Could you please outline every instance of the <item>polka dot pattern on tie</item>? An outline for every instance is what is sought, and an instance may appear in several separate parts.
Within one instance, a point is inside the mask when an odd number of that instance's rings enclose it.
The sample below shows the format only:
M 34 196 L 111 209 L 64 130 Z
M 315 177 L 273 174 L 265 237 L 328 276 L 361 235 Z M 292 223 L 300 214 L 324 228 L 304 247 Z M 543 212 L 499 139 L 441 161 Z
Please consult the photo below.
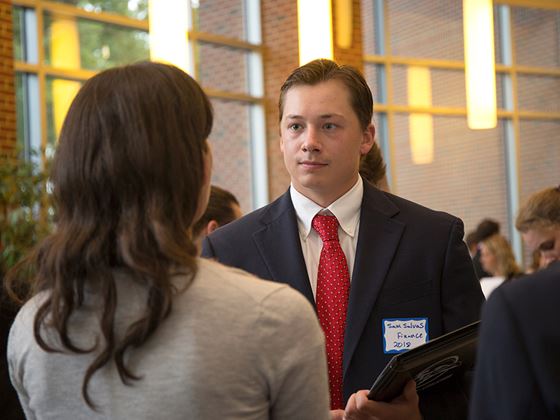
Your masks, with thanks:
M 318 270 L 316 300 L 317 311 L 319 320 L 325 334 L 331 399 L 331 409 L 343 409 L 343 379 L 342 368 L 345 327 L 350 285 L 350 279 L 347 261 L 339 242 L 338 233 L 338 221 L 335 216 L 316 215 L 311 224 L 323 241 L 323 247 L 321 251 Z

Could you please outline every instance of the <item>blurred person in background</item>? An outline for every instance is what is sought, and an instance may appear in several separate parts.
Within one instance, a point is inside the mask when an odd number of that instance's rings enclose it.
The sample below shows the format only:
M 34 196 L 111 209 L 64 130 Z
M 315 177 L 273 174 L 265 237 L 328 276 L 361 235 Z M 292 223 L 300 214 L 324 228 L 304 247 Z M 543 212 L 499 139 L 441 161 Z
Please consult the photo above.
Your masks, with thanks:
M 207 208 L 201 218 L 193 225 L 192 232 L 193 237 L 199 242 L 206 236 L 211 233 L 219 227 L 227 224 L 241 217 L 242 213 L 238 200 L 231 192 L 212 184 Z
M 558 298 L 560 291 L 560 187 L 545 189 L 534 194 L 523 204 L 518 214 L 516 226 L 530 250 L 540 250 L 548 264 L 546 268 L 506 284 L 494 291 L 484 306 L 480 334 L 477 361 L 470 410 L 470 420 L 540 420 L 560 418 L 560 328 L 560 312 L 558 308 Z
M 9 335 L 8 356 L 11 379 L 29 419 L 272 419 L 303 418 L 311 420 L 328 418 L 328 388 L 324 337 L 311 305 L 299 294 L 285 285 L 260 280 L 246 273 L 198 257 L 198 249 L 188 232 L 206 208 L 210 189 L 212 153 L 207 139 L 212 129 L 213 115 L 210 101 L 197 82 L 177 67 L 155 63 L 143 63 L 106 70 L 86 81 L 70 107 L 62 129 L 52 168 L 53 197 L 57 211 L 57 229 L 9 274 L 8 287 L 14 295 L 18 280 L 31 283 L 31 297 L 19 312 Z
M 480 279 L 481 287 L 486 299 L 494 289 L 503 283 L 509 281 L 515 277 L 523 274 L 517 263 L 512 249 L 510 244 L 506 238 L 499 234 L 495 234 L 479 243 L 481 264 L 483 269 L 491 275 Z
M 361 158 L 359 172 L 361 177 L 383 191 L 389 192 L 389 187 L 386 172 L 386 166 L 379 145 L 375 142 L 374 142 L 370 151 Z
M 516 227 L 521 233 L 523 239 L 530 249 L 540 251 L 543 260 L 542 263 L 545 267 L 552 262 L 560 259 L 560 186 L 545 189 L 533 194 L 525 203 L 521 208 L 516 219 Z
M 474 256 L 472 260 L 477 277 L 480 279 L 484 277 L 491 277 L 490 273 L 486 272 L 483 268 L 480 261 L 480 249 L 478 245 L 483 241 L 491 236 L 500 233 L 500 224 L 496 221 L 489 218 L 485 218 L 478 224 L 475 230 L 475 235 L 474 240 L 476 241 L 478 249 Z

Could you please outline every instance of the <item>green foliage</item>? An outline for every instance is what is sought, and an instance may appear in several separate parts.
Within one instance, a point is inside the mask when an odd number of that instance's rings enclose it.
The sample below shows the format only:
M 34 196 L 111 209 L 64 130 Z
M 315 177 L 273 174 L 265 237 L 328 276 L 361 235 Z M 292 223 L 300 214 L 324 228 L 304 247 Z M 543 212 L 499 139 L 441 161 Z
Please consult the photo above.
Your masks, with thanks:
M 41 170 L 38 164 L 18 157 L 9 156 L 0 156 L 0 274 L 4 273 L 21 259 L 25 255 L 43 238 L 48 234 L 52 227 L 52 210 L 50 206 L 50 198 L 47 190 L 48 168 Z

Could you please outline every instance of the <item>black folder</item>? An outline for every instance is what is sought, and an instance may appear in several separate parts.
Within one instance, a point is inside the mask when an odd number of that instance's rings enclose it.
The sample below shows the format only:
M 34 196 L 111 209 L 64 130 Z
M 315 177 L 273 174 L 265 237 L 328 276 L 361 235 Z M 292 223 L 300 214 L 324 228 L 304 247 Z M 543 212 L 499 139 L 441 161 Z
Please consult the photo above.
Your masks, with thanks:
M 419 393 L 423 390 L 448 379 L 474 367 L 478 337 L 479 321 L 473 323 L 439 337 L 417 347 L 400 354 L 393 356 L 375 381 L 368 395 L 369 399 L 380 401 L 389 401 L 401 394 L 404 387 L 409 380 L 414 379 Z

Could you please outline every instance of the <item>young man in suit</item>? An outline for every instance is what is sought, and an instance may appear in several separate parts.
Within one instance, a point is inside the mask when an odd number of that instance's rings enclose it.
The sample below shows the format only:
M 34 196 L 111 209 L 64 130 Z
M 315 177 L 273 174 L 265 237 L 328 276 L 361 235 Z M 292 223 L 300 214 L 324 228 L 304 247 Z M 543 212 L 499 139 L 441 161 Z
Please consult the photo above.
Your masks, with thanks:
M 361 74 L 351 67 L 338 65 L 330 60 L 315 60 L 295 70 L 282 86 L 279 100 L 280 145 L 291 180 L 290 189 L 274 202 L 218 230 L 203 241 L 203 255 L 246 270 L 266 279 L 287 283 L 302 293 L 315 305 L 327 339 L 332 416 L 341 419 L 345 406 L 347 418 L 420 418 L 418 400 L 413 383 L 409 383 L 401 396 L 388 404 L 366 400 L 367 390 L 393 355 L 477 320 L 483 297 L 463 238 L 463 223 L 458 219 L 445 213 L 433 211 L 375 188 L 359 176 L 360 158 L 372 148 L 375 130 L 372 124 L 373 101 L 371 92 Z M 458 384 L 447 384 L 435 400 L 431 395 L 420 395 L 420 407 L 424 418 L 466 418 L 466 398 Z M 315 221 L 334 220 L 338 241 L 325 237 L 323 246 L 324 227 Z

